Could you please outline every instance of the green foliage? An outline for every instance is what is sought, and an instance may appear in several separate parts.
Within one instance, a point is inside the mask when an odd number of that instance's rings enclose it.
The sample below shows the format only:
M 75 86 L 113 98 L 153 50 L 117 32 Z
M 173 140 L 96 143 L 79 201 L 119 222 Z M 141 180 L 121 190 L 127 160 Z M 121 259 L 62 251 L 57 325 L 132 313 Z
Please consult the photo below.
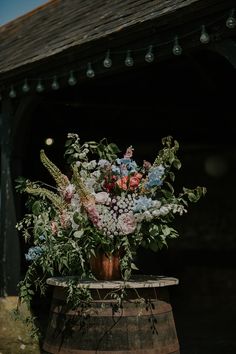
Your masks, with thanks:
M 16 226 L 30 247 L 26 259 L 30 262 L 24 279 L 19 284 L 19 297 L 30 306 L 34 294 L 38 291 L 44 296 L 46 289 L 46 281 L 48 277 L 61 275 L 78 277 L 76 279 L 94 278 L 90 268 L 90 258 L 101 251 L 110 254 L 119 252 L 121 259 L 121 273 L 124 281 L 128 280 L 136 266 L 133 261 L 137 248 L 141 245 L 156 252 L 163 247 L 167 247 L 170 239 L 178 237 L 178 231 L 174 228 L 172 223 L 177 215 L 182 215 L 186 212 L 189 203 L 196 203 L 207 192 L 205 187 L 198 187 L 191 189 L 183 187 L 183 191 L 177 195 L 174 189 L 175 171 L 181 169 L 181 163 L 177 155 L 179 143 L 170 136 L 162 139 L 162 147 L 152 165 L 147 161 L 141 167 L 132 159 L 133 149 L 131 145 L 121 159 L 116 156 L 120 151 L 116 144 L 110 143 L 104 138 L 99 142 L 91 141 L 81 144 L 78 134 L 69 134 L 65 146 L 65 156 L 72 172 L 71 179 L 64 175 L 42 150 L 40 154 L 42 163 L 54 179 L 56 186 L 49 186 L 41 182 L 32 182 L 20 176 L 16 181 L 16 192 L 28 194 L 27 206 L 28 211 L 22 220 L 18 222 Z M 71 306 L 80 307 L 83 311 L 87 309 L 91 301 L 91 295 L 89 289 L 77 286 L 77 282 L 71 280 L 68 284 L 67 302 Z M 113 295 L 119 305 L 125 295 L 122 291 Z

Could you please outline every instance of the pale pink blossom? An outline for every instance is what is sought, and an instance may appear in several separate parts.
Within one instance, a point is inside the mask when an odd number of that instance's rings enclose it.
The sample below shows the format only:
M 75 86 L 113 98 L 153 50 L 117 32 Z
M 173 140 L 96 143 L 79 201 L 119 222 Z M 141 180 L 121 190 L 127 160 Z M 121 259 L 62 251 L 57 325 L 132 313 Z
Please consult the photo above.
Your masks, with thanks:
M 63 192 L 63 196 L 65 200 L 65 201 L 70 202 L 75 192 L 75 188 L 73 184 L 69 184 L 65 189 Z
M 54 221 L 52 221 L 51 224 L 51 230 L 53 235 L 56 235 L 58 231 L 58 227 L 56 222 Z
M 126 235 L 130 234 L 134 232 L 136 228 L 136 221 L 134 216 L 133 213 L 129 212 L 131 213 L 127 213 L 121 214 L 118 218 L 117 227 L 119 228 L 122 233 L 122 234 Z
M 99 192 L 95 194 L 95 199 L 96 203 L 103 204 L 105 204 L 109 197 L 109 194 L 106 192 Z
M 70 225 L 70 218 L 68 214 L 64 211 L 60 214 L 60 222 L 62 227 L 64 228 L 68 228 Z
M 86 211 L 90 220 L 91 220 L 94 225 L 98 225 L 97 224 L 99 220 L 99 214 L 94 203 L 87 203 L 85 206 Z
M 130 159 L 133 155 L 133 150 L 135 149 L 131 146 L 129 147 L 128 147 L 125 154 L 124 155 L 125 160 L 126 159 Z

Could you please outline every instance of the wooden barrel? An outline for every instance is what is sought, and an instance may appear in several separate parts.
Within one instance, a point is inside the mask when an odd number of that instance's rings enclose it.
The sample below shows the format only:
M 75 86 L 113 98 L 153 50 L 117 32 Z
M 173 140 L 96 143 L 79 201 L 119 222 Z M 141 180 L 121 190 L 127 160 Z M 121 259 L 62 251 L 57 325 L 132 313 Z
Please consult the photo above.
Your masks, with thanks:
M 179 346 L 171 305 L 169 300 L 167 287 L 155 287 L 126 289 L 126 299 L 123 303 L 122 308 L 117 311 L 115 299 L 109 298 L 112 289 L 91 289 L 93 300 L 90 308 L 81 313 L 80 309 L 71 310 L 65 303 L 65 288 L 56 286 L 54 290 L 54 294 L 52 302 L 50 318 L 43 347 L 44 350 L 50 353 L 71 354 L 107 354 L 111 353 L 124 354 L 179 354 Z

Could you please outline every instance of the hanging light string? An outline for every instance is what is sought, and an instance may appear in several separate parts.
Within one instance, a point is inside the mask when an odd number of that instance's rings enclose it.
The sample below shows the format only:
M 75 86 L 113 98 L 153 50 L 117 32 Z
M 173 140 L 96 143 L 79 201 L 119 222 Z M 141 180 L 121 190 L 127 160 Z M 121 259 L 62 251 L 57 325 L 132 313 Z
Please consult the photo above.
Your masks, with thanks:
M 208 32 L 209 28 L 214 25 L 223 20 L 225 21 L 225 25 L 227 29 L 231 30 L 236 28 L 236 13 L 235 9 L 231 9 L 226 15 L 223 15 L 215 20 L 207 23 L 207 25 L 203 24 L 198 28 L 181 35 L 176 35 L 171 39 L 144 47 L 140 48 L 117 51 L 117 50 L 112 51 L 109 49 L 106 51 L 105 56 L 101 57 L 95 61 L 91 62 L 88 62 L 86 67 L 80 67 L 75 70 L 71 70 L 69 72 L 60 73 L 60 76 L 54 75 L 52 77 L 42 78 L 43 77 L 35 78 L 26 78 L 20 88 L 21 93 L 25 94 L 34 89 L 36 92 L 41 93 L 46 89 L 44 84 L 47 80 L 51 82 L 50 86 L 52 90 L 57 91 L 60 87 L 60 79 L 67 78 L 68 85 L 72 87 L 76 85 L 78 81 L 76 72 L 81 72 L 83 69 L 87 78 L 91 79 L 95 77 L 95 73 L 94 66 L 102 61 L 103 67 L 107 69 L 111 68 L 113 64 L 112 57 L 117 56 L 123 56 L 124 64 L 126 67 L 130 67 L 134 66 L 134 57 L 135 53 L 144 52 L 144 60 L 148 63 L 152 63 L 155 59 L 155 55 L 154 53 L 156 48 L 172 45 L 172 55 L 179 56 L 183 53 L 183 48 L 181 44 L 182 39 L 199 33 L 199 40 L 201 44 L 206 45 L 211 41 L 211 36 Z M 11 98 L 17 97 L 17 91 L 12 83 L 8 92 L 8 96 Z M 2 96 L 3 88 L 0 93 L 0 101 Z M 221 34 L 225 31 L 222 29 L 221 33 L 217 34 Z

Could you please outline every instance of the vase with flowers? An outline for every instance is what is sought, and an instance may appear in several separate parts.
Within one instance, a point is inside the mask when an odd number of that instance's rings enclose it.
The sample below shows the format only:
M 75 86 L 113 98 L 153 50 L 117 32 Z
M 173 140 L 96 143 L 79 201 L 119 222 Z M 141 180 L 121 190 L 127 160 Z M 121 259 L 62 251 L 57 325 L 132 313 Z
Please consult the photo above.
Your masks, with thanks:
M 169 136 L 162 139 L 162 146 L 153 162 L 145 161 L 140 167 L 133 158 L 134 150 L 132 146 L 128 147 L 122 158 L 118 157 L 119 149 L 115 143 L 108 143 L 105 138 L 101 142 L 89 141 L 82 144 L 78 135 L 70 133 L 65 145 L 65 156 L 71 171 L 71 177 L 66 176 L 48 157 L 42 149 L 40 153 L 40 159 L 55 181 L 55 186 L 50 187 L 42 182 L 33 182 L 21 177 L 17 179 L 17 191 L 28 194 L 27 206 L 30 210 L 17 225 L 17 229 L 21 231 L 25 239 L 31 245 L 25 258 L 30 262 L 24 278 L 19 285 L 21 299 L 29 303 L 35 291 L 38 287 L 44 294 L 47 277 L 57 275 L 77 275 L 82 279 L 90 277 L 97 279 L 129 279 L 133 269 L 137 269 L 133 259 L 139 246 L 156 251 L 167 245 L 169 239 L 178 237 L 178 232 L 172 225 L 173 220 L 187 212 L 189 202 L 196 202 L 207 192 L 204 187 L 197 187 L 193 189 L 183 188 L 181 192 L 176 194 L 172 185 L 175 178 L 174 170 L 182 166 L 177 154 L 179 147 L 178 142 Z

